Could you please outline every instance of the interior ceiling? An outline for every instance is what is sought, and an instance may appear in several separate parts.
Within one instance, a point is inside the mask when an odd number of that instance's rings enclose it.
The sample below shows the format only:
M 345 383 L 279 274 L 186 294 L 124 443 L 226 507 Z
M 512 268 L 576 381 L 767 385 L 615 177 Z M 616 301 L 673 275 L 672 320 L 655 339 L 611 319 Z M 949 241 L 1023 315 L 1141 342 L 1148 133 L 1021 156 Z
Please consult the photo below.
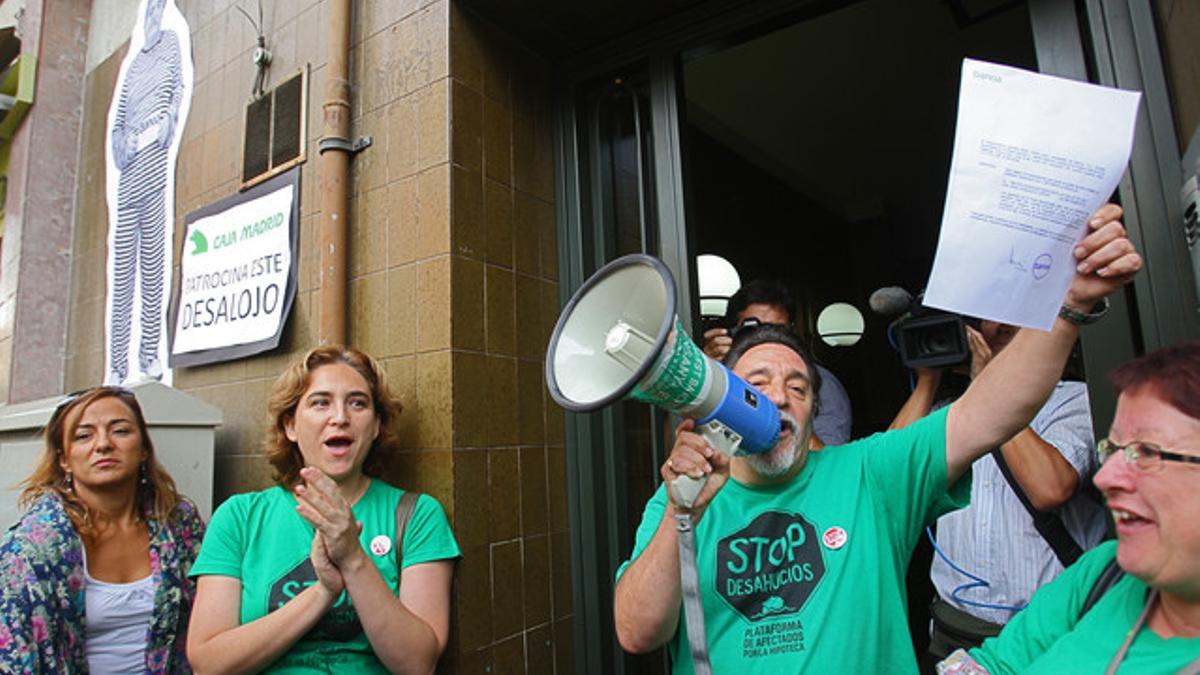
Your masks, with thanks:
M 1029 21 L 1020 1 L 1009 0 L 860 0 L 828 13 L 725 49 L 709 51 L 685 64 L 684 94 L 687 104 L 687 122 L 850 223 L 875 218 L 885 209 L 880 154 L 888 151 L 887 133 L 895 129 L 911 130 L 943 122 L 957 102 L 931 83 L 957 80 L 958 63 L 945 61 L 945 53 L 961 53 L 1009 34 L 1005 24 Z M 461 0 L 462 5 L 497 25 L 553 62 L 563 60 L 701 4 L 738 6 L 740 0 Z M 1004 53 L 1005 45 L 995 42 L 993 52 Z M 852 137 L 865 142 L 846 143 Z
M 997 14 L 978 24 L 960 25 L 947 3 L 941 0 L 866 0 L 688 62 L 684 69 L 688 124 L 718 141 L 850 223 L 877 217 L 883 212 L 889 174 L 881 168 L 894 164 L 898 134 L 927 129 L 930 139 L 941 134 L 929 125 L 942 123 L 955 107 L 959 62 L 946 54 L 1003 52 L 1002 39 L 1011 34 L 1004 24 L 1029 21 L 1023 7 Z
M 524 44 L 552 60 L 562 59 L 601 45 L 634 29 L 643 27 L 687 9 L 713 0 L 519 0 L 460 0 L 460 4 L 496 23 Z

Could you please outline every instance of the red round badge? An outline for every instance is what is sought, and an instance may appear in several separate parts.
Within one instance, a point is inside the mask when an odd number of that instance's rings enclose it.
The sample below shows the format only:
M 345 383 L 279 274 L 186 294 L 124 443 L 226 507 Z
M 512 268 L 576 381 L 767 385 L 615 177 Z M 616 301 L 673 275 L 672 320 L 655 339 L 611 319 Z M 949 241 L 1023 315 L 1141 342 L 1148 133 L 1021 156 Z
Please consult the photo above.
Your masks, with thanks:
M 822 538 L 823 543 L 828 549 L 835 550 L 839 549 L 845 545 L 848 537 L 847 532 L 841 527 L 835 526 L 828 529 L 823 533 Z

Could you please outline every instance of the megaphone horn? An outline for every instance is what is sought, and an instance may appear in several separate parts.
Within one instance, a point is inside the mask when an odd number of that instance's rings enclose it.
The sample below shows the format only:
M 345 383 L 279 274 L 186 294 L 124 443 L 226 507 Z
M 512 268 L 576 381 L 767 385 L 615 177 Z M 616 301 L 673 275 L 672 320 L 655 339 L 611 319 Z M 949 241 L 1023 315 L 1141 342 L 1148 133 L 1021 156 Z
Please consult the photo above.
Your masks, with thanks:
M 698 432 L 716 449 L 729 455 L 763 453 L 775 447 L 780 431 L 780 415 L 775 405 L 720 363 L 707 357 L 688 336 L 676 314 L 676 294 L 673 276 L 661 260 L 644 254 L 632 254 L 611 261 L 588 279 L 567 303 L 552 333 L 546 356 L 546 381 L 552 397 L 560 406 L 575 412 L 591 412 L 626 397 L 656 405 L 671 412 L 695 418 Z M 672 485 L 677 502 L 690 507 L 705 482 L 681 475 Z

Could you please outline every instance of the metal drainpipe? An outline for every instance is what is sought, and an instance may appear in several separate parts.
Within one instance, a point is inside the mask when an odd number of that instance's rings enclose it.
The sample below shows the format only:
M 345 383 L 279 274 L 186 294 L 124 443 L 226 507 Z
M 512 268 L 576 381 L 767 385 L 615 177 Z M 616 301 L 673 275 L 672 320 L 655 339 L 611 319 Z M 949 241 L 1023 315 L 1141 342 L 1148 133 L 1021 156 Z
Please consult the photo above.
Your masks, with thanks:
M 322 344 L 346 345 L 347 331 L 347 305 L 348 191 L 350 159 L 353 150 L 350 139 L 351 113 L 349 75 L 350 25 L 351 11 L 350 0 L 331 0 L 330 5 L 330 22 L 328 27 L 326 99 L 323 104 L 323 134 L 319 144 L 321 187 L 321 215 L 319 231 L 320 261 L 318 342 Z

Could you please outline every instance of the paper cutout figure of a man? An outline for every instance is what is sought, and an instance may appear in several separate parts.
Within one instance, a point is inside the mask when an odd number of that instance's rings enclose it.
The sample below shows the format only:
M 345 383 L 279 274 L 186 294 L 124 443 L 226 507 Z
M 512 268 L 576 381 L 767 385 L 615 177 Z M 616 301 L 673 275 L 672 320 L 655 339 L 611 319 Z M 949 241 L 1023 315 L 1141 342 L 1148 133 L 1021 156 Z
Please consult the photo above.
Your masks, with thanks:
M 142 376 L 160 380 L 163 371 L 161 349 L 165 285 L 166 234 L 169 230 L 165 206 L 171 168 L 170 156 L 185 90 L 180 41 L 175 31 L 163 28 L 162 21 L 166 0 L 147 0 L 144 18 L 144 43 L 134 56 L 120 85 L 115 117 L 110 129 L 112 157 L 118 171 L 116 227 L 112 240 L 109 304 L 109 370 L 105 382 L 118 384 L 127 380 L 135 283 L 140 289 L 140 339 L 138 362 Z

